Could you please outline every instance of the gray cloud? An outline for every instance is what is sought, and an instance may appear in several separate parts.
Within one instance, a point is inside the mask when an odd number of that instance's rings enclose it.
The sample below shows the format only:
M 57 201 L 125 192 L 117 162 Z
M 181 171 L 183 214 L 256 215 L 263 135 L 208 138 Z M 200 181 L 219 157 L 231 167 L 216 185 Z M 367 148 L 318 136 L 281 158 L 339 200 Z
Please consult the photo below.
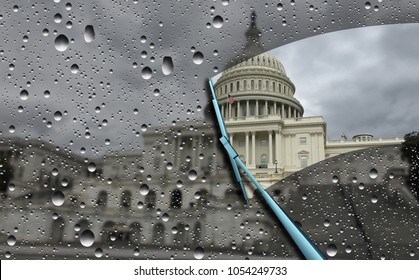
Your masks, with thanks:
M 419 52 L 418 24 L 404 24 L 400 25 L 380 26 L 347 30 L 314 37 L 290 44 L 272 51 L 277 55 L 286 67 L 287 73 L 296 85 L 297 90 L 295 96 L 301 101 L 305 108 L 306 116 L 315 115 L 323 115 L 328 124 L 328 137 L 336 139 L 343 132 L 349 135 L 366 132 L 372 133 L 377 137 L 386 137 L 401 136 L 410 131 L 419 129 L 417 123 L 419 112 L 416 108 L 419 103 Z

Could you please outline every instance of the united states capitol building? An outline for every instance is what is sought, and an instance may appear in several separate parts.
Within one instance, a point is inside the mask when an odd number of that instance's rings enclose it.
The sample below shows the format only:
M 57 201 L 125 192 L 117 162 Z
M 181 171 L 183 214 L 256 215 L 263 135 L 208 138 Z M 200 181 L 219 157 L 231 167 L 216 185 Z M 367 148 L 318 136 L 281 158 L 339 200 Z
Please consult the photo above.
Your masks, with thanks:
M 258 207 L 245 207 L 237 187 L 230 178 L 229 165 L 217 138 L 216 127 L 204 120 L 176 122 L 172 126 L 150 128 L 143 134 L 144 148 L 132 153 L 111 152 L 98 159 L 87 159 L 38 139 L 1 138 L 0 145 L 3 174 L 9 172 L 13 174 L 2 188 L 1 217 L 1 237 L 8 245 L 1 248 L 11 256 L 47 258 L 53 256 L 58 258 L 99 257 L 106 255 L 115 258 L 191 258 L 195 248 L 202 247 L 211 258 L 234 256 L 238 250 L 245 255 L 254 254 L 269 255 L 272 248 L 277 248 L 273 257 L 297 257 L 292 251 L 287 251 L 284 246 L 271 240 L 275 226 Z M 279 60 L 269 53 L 263 53 L 226 69 L 214 85 L 231 142 L 246 165 L 261 183 L 266 187 L 306 167 L 338 155 L 366 148 L 401 144 L 402 138 L 383 139 L 364 134 L 327 142 L 325 121 L 322 116 L 304 117 L 304 107 L 294 96 L 296 89 Z M 257 28 L 253 21 L 247 33 L 249 40 L 247 48 L 258 47 Z M 93 243 L 88 246 L 83 245 L 82 238 L 87 231 L 93 235 Z M 288 200 L 287 190 L 277 194 L 285 204 Z M 328 240 L 327 234 L 321 240 Z

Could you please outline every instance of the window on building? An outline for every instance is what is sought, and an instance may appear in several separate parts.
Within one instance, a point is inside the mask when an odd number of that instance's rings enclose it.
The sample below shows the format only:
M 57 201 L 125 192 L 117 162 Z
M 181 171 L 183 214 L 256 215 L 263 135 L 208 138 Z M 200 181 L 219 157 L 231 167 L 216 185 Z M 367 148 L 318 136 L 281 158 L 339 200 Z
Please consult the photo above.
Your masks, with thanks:
M 230 92 L 233 92 L 233 83 L 230 83 Z
M 254 80 L 251 80 L 251 89 L 253 90 L 255 86 L 254 84 Z
M 262 88 L 262 82 L 260 79 L 258 82 L 258 89 L 261 90 Z
M 261 161 L 260 168 L 267 168 L 268 164 L 268 156 L 266 154 L 262 154 L 261 157 Z
M 267 146 L 268 142 L 267 144 L 267 139 L 261 139 L 260 141 L 260 145 L 263 146 Z
M 247 114 L 247 105 L 245 104 L 241 104 L 241 116 L 246 116 Z
M 131 198 L 132 196 L 130 191 L 124 191 L 123 193 L 122 191 L 121 198 L 121 206 L 124 208 L 129 208 L 131 205 Z
M 227 92 L 227 86 L 226 84 L 224 90 L 226 94 Z
M 304 168 L 308 166 L 308 155 L 301 155 L 299 156 L 301 168 Z
M 244 147 L 245 145 L 245 140 L 239 140 L 239 145 L 240 147 Z
M 236 87 L 236 91 L 239 91 L 240 86 L 240 82 L 238 81 L 237 80 Z
M 250 106 L 250 115 L 253 116 L 255 115 L 255 103 L 251 103 Z
M 244 83 L 244 90 L 247 90 L 247 80 L 245 80 Z
M 305 137 L 300 137 L 299 140 L 300 144 L 303 145 L 307 144 L 307 138 Z
M 172 209 L 177 209 L 181 208 L 182 204 L 182 195 L 181 191 L 177 190 L 173 190 L 171 194 L 171 201 L 170 205 Z

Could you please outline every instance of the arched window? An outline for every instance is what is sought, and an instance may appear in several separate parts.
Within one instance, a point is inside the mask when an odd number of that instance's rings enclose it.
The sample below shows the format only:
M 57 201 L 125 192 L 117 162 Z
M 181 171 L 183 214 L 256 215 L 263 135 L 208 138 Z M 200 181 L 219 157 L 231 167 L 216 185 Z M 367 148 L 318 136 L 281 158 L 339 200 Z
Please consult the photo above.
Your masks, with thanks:
M 147 195 L 146 195 L 145 199 L 145 203 L 147 208 L 154 208 L 156 203 L 156 193 L 152 190 L 151 189 Z
M 254 80 L 251 80 L 251 89 L 253 90 L 255 86 L 254 84 Z
M 273 82 L 272 86 L 273 88 L 274 93 L 276 90 L 276 84 L 277 83 Z
M 98 195 L 98 197 L 96 203 L 97 207 L 102 210 L 104 210 L 106 208 L 107 202 L 107 192 L 105 191 L 101 191 Z
M 230 92 L 233 92 L 233 83 L 230 83 Z
M 268 92 L 269 88 L 269 81 L 266 81 L 266 89 Z
M 227 85 L 225 85 L 225 89 L 224 87 L 225 90 L 225 93 L 227 93 Z
M 244 90 L 247 90 L 247 80 L 244 80 Z
M 241 82 L 237 81 L 236 86 L 236 91 L 239 91 L 240 87 L 240 83 Z
M 262 82 L 260 79 L 258 82 L 258 89 L 261 90 L 262 88 Z
M 177 190 L 172 191 L 171 196 L 171 200 L 170 207 L 173 209 L 177 209 L 181 208 L 182 204 L 182 195 L 181 191 L 176 189 Z
M 65 222 L 63 218 L 61 217 L 60 217 L 52 222 L 51 233 L 51 243 L 54 244 L 58 243 L 62 241 L 63 237 Z
M 130 191 L 123 191 L 121 195 L 121 204 L 122 208 L 129 208 L 131 205 L 131 198 L 132 196 Z
M 164 241 L 165 229 L 164 225 L 161 223 L 159 223 L 154 226 L 152 235 L 153 237 L 153 241 L 154 245 L 164 245 Z
M 137 222 L 133 222 L 130 226 L 130 239 L 135 243 L 140 244 L 142 240 L 142 228 L 141 224 Z

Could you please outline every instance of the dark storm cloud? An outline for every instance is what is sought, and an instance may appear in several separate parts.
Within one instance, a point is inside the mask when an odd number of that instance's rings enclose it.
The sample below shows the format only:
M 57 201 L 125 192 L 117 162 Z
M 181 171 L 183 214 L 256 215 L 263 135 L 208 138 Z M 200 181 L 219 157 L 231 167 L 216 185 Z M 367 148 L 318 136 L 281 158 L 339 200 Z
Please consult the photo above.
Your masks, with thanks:
M 377 137 L 386 137 L 401 136 L 410 131 L 418 129 L 417 121 L 419 113 L 416 108 L 419 103 L 419 39 L 417 35 L 419 31 L 419 24 L 403 24 L 405 25 L 382 26 L 348 30 L 319 36 L 296 42 L 273 51 L 285 65 L 287 73 L 296 85 L 297 90 L 295 95 L 302 103 L 306 110 L 305 115 L 323 115 L 328 125 L 328 136 L 335 139 L 339 137 L 341 133 L 351 136 L 358 133 L 371 133 Z

